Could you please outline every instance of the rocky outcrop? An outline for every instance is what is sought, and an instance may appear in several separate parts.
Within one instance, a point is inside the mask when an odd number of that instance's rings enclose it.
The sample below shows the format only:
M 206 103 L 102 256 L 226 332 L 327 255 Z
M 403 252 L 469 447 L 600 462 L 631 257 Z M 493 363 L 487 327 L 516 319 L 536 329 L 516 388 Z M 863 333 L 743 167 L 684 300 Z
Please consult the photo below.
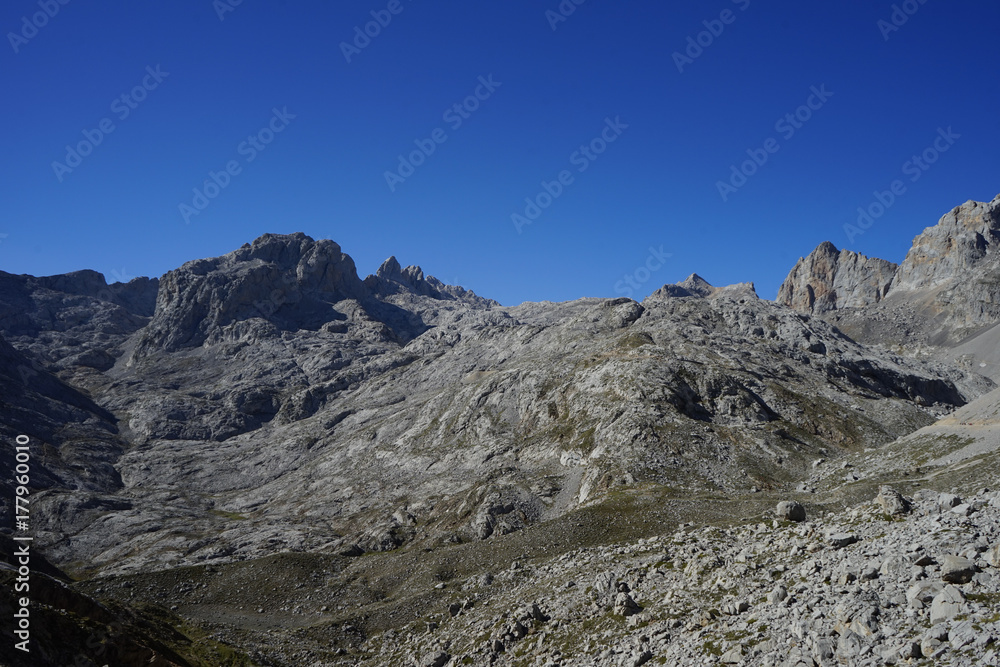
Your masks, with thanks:
M 369 293 L 358 277 L 353 260 L 334 242 L 326 240 L 315 241 L 303 234 L 299 233 L 287 237 L 267 234 L 223 257 L 192 261 L 165 275 L 161 278 L 154 317 L 139 337 L 132 359 L 142 358 L 154 350 L 172 351 L 201 345 L 212 335 L 249 320 L 269 323 L 277 331 L 317 330 L 326 324 L 347 319 L 343 312 L 336 310 L 336 304 L 349 299 L 364 300 Z
M 969 279 L 988 268 L 992 274 L 996 269 L 997 250 L 1000 245 L 1000 194 L 990 203 L 969 201 L 944 215 L 935 226 L 929 227 L 915 239 L 911 248 L 899 269 L 893 290 L 901 292 L 928 289 L 960 281 L 967 284 Z M 968 294 L 969 300 L 976 300 L 988 295 L 978 294 Z M 989 301 L 995 302 L 995 293 Z
M 777 301 L 800 312 L 814 314 L 821 314 L 835 309 L 854 308 L 863 308 L 880 302 L 888 292 L 893 282 L 897 266 L 884 260 L 867 257 L 848 250 L 839 251 L 831 242 L 823 242 L 806 258 L 801 258 L 780 287 Z
M 127 283 L 107 284 L 102 274 L 85 270 L 67 274 L 37 278 L 32 276 L 0 273 L 0 332 L 13 344 L 23 350 L 68 381 L 87 386 L 97 373 L 108 370 L 120 355 L 129 336 L 145 326 L 153 312 L 159 280 L 138 277 Z
M 692 274 L 683 281 L 678 283 L 665 285 L 653 293 L 661 297 L 673 297 L 677 298 L 688 297 L 708 297 L 716 290 L 713 286 L 697 274 Z
M 454 300 L 480 307 L 499 306 L 496 301 L 479 297 L 473 292 L 459 286 L 447 285 L 433 276 L 425 276 L 423 270 L 418 266 L 408 266 L 403 269 L 394 256 L 386 259 L 374 275 L 369 275 L 364 282 L 375 295 L 384 298 L 403 293 L 424 296 L 439 300 Z
M 865 257 L 845 250 L 839 252 L 828 241 L 797 263 L 779 290 L 778 302 L 805 313 L 822 315 L 853 337 L 865 342 L 901 345 L 915 343 L 950 348 L 1000 322 L 1000 206 L 999 196 L 989 203 L 970 201 L 952 210 L 916 238 L 903 263 L 897 267 L 890 262 Z
M 91 398 L 60 380 L 10 345 L 0 335 L 0 401 L 3 417 L 0 421 L 0 437 L 7 445 L 0 450 L 0 470 L 15 471 L 15 444 L 17 437 L 27 438 L 27 445 L 35 455 L 30 458 L 30 488 L 36 491 L 48 489 L 74 493 L 80 498 L 89 498 L 96 493 L 113 494 L 122 486 L 120 477 L 114 466 L 124 450 L 124 444 L 118 436 L 117 420 L 109 411 L 97 405 Z M 11 526 L 14 512 L 13 473 L 0 478 L 0 525 Z

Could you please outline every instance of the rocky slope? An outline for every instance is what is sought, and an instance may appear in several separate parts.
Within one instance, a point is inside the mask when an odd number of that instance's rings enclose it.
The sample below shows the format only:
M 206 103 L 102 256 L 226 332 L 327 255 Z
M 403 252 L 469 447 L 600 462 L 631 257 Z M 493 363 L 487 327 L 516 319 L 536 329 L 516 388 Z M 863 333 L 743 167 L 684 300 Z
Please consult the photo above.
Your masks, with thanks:
M 984 392 L 993 385 L 972 373 L 863 348 L 826 324 L 758 299 L 749 285 L 718 289 L 700 286 L 709 297 L 654 294 L 641 304 L 625 299 L 498 307 L 484 300 L 440 290 L 423 295 L 391 268 L 363 282 L 336 244 L 296 236 L 267 236 L 223 258 L 193 262 L 162 277 L 153 318 L 123 345 L 121 357 L 88 390 L 114 416 L 128 449 L 107 449 L 104 462 L 120 473 L 122 487 L 109 494 L 55 487 L 38 496 L 40 541 L 55 560 L 110 572 L 261 556 L 281 550 L 380 551 L 407 544 L 491 538 L 601 499 L 621 488 L 646 482 L 678 490 L 736 492 L 780 486 L 797 477 L 820 451 L 841 452 L 903 436 Z
M 556 559 L 507 565 L 488 580 L 476 578 L 452 584 L 451 604 L 403 628 L 372 637 L 360 647 L 379 665 L 538 665 L 632 667 L 645 664 L 693 665 L 712 664 L 778 666 L 915 664 L 923 658 L 936 665 L 999 665 L 1000 627 L 1000 494 L 988 491 L 969 498 L 923 490 L 907 499 L 886 485 L 875 500 L 838 513 L 798 519 L 799 523 L 766 516 L 738 527 L 686 524 L 674 532 L 630 543 L 569 551 Z
M 822 247 L 802 266 L 788 299 L 808 306 L 809 315 L 758 298 L 751 283 L 716 288 L 696 275 L 658 290 L 640 304 L 627 298 L 503 306 L 390 259 L 364 281 L 338 244 L 297 234 L 264 236 L 222 257 L 192 261 L 158 279 L 110 285 L 92 271 L 46 278 L 0 274 L 0 348 L 4 435 L 29 434 L 33 447 L 32 529 L 36 548 L 74 576 L 95 578 L 73 588 L 88 600 L 116 600 L 125 614 L 153 625 L 139 643 L 174 664 L 217 664 L 197 651 L 235 651 L 256 664 L 354 663 L 407 664 L 414 650 L 449 650 L 441 641 L 413 637 L 398 652 L 370 638 L 398 631 L 450 596 L 454 581 L 497 574 L 503 560 L 576 558 L 592 547 L 600 564 L 640 537 L 663 541 L 680 521 L 758 522 L 765 507 L 791 492 L 813 506 L 839 498 L 856 502 L 872 483 L 896 480 L 926 461 L 911 458 L 908 437 L 946 443 L 950 434 L 923 431 L 965 404 L 993 406 L 984 396 L 996 387 L 975 364 L 921 359 L 857 342 L 824 319 L 851 303 L 879 309 L 893 294 L 896 271 L 886 263 Z M 504 651 L 469 644 L 462 658 L 532 663 L 547 651 L 519 655 L 503 634 Z M 943 479 L 976 479 L 992 467 L 962 468 L 966 459 L 938 463 Z M 831 465 L 813 467 L 815 460 L 848 461 L 866 472 L 850 482 L 829 476 Z M 572 651 L 615 665 L 622 656 L 581 639 Z M 11 526 L 10 492 L 3 494 L 2 526 Z M 155 624 L 195 624 L 171 635 Z M 670 651 L 647 640 L 650 652 L 666 660 Z M 730 539 L 763 535 L 734 527 Z M 985 462 L 993 450 L 985 445 L 972 458 Z M 573 587 L 557 589 L 570 605 Z

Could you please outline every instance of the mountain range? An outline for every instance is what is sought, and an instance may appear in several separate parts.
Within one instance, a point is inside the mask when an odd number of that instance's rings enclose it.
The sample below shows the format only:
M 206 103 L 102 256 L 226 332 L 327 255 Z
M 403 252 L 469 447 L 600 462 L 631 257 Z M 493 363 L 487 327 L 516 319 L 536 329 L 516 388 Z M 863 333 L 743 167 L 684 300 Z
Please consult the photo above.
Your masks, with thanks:
M 793 267 L 774 302 L 759 298 L 751 282 L 716 288 L 695 274 L 642 300 L 593 298 L 505 306 L 390 259 L 364 280 L 338 244 L 298 234 L 263 236 L 222 257 L 194 260 L 160 277 L 110 284 L 93 270 L 48 277 L 0 274 L 0 432 L 7 443 L 24 434 L 31 438 L 31 522 L 37 614 L 34 663 L 16 654 L 10 664 L 307 665 L 346 664 L 627 664 L 634 656 L 587 645 L 616 637 L 582 631 L 606 615 L 623 621 L 635 611 L 619 598 L 640 584 L 615 580 L 591 617 L 563 613 L 563 634 L 547 625 L 553 614 L 528 603 L 533 648 L 514 631 L 446 624 L 505 596 L 574 600 L 571 588 L 533 587 L 515 573 L 527 563 L 539 571 L 570 558 L 612 559 L 616 544 L 633 551 L 693 524 L 723 526 L 770 525 L 777 501 L 799 502 L 813 515 L 872 500 L 881 485 L 974 495 L 995 472 L 1000 340 L 1000 195 L 990 203 L 966 202 L 923 231 L 900 265 L 822 244 Z M 14 481 L 0 478 L 0 541 L 14 577 Z M 670 626 L 685 645 L 667 607 L 643 622 Z M 14 450 L 4 448 L 0 468 L 14 470 Z M 614 627 L 641 639 L 644 625 Z M 635 655 L 655 657 L 649 637 Z M 16 600 L 0 596 L 3 616 Z M 545 635 L 562 637 L 555 654 Z M 997 576 L 973 585 L 1000 586 Z

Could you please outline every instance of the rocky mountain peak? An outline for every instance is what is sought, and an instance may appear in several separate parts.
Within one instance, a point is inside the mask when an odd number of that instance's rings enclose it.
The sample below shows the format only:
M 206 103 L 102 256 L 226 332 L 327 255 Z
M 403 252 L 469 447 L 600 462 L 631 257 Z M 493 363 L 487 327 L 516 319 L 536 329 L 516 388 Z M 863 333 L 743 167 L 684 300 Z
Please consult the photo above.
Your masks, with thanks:
M 885 297 L 891 287 L 898 266 L 888 261 L 869 257 L 847 250 L 840 251 L 830 241 L 825 241 L 806 257 L 799 260 L 779 289 L 777 302 L 802 312 L 819 314 L 838 309 L 863 307 L 877 303 Z
M 693 295 L 702 296 L 709 296 L 715 288 L 703 278 L 695 273 L 693 273 L 683 281 L 676 285 L 682 287 Z
M 381 279 L 388 280 L 396 280 L 401 277 L 402 268 L 395 256 L 391 256 L 385 260 L 376 272 L 375 276 Z
M 423 270 L 418 266 L 409 266 L 402 268 L 395 256 L 390 256 L 378 269 L 375 276 L 382 281 L 391 281 L 402 285 L 417 293 L 428 295 L 433 291 L 425 278 Z
M 267 234 L 222 257 L 192 261 L 162 276 L 153 319 L 140 336 L 133 359 L 153 349 L 173 350 L 201 345 L 212 332 L 241 321 L 262 317 L 283 330 L 316 329 L 326 323 L 344 317 L 332 306 L 347 299 L 363 300 L 370 294 L 359 278 L 353 260 L 332 240 L 315 240 L 301 233 L 287 235 Z
M 710 298 L 728 297 L 737 299 L 742 298 L 758 298 L 753 282 L 742 283 L 721 287 L 715 287 L 696 273 L 693 273 L 684 280 L 678 283 L 665 285 L 651 294 L 650 298 L 658 299 L 663 298 L 681 298 L 685 297 Z
M 942 216 L 937 225 L 927 228 L 917 237 L 899 270 L 895 290 L 913 290 L 938 286 L 951 280 L 964 278 L 989 256 L 995 259 L 1000 235 L 1000 194 L 989 203 L 969 201 Z
M 375 274 L 367 277 L 364 282 L 371 291 L 380 298 L 386 299 L 394 297 L 402 298 L 415 296 L 447 301 L 460 301 L 476 307 L 488 307 L 500 304 L 494 301 L 477 296 L 474 292 L 455 285 L 448 285 L 433 276 L 426 276 L 421 267 L 413 265 L 403 268 L 394 255 L 384 261 Z M 412 305 L 419 308 L 417 304 Z

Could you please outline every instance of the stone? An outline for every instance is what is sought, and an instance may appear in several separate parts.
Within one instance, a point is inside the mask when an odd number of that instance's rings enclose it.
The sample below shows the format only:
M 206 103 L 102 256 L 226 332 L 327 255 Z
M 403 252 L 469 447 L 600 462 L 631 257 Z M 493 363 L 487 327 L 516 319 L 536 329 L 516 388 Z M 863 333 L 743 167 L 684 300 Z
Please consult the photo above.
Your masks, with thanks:
M 888 486 L 881 486 L 876 500 L 877 504 L 881 507 L 882 511 L 891 516 L 896 516 L 909 513 L 911 509 L 911 503 L 894 489 Z
M 959 584 L 969 583 L 977 571 L 975 564 L 967 558 L 953 555 L 947 555 L 943 557 L 941 565 L 941 578 L 945 581 L 950 583 Z
M 642 650 L 633 656 L 629 664 L 633 667 L 640 667 L 652 660 L 654 656 L 652 652 L 648 650 Z
M 959 589 L 952 585 L 947 585 L 932 599 L 930 614 L 930 620 L 932 624 L 951 619 L 963 612 L 965 604 L 965 597 Z
M 628 593 L 622 592 L 616 595 L 613 606 L 613 613 L 620 616 L 631 616 L 639 613 L 643 610 Z
M 898 650 L 898 656 L 905 660 L 914 659 L 922 657 L 922 648 L 920 643 L 908 641 L 903 644 Z
M 419 667 L 444 667 L 451 659 L 451 655 L 444 651 L 435 651 L 425 655 L 419 662 Z
M 540 608 L 537 603 L 532 603 L 528 609 L 528 613 L 533 620 L 543 623 L 549 621 L 550 617 L 544 613 Z
M 922 608 L 926 605 L 931 603 L 935 596 L 942 590 L 943 586 L 937 582 L 923 581 L 914 584 L 907 590 L 906 595 L 907 600 L 912 607 L 918 608 Z
M 828 667 L 836 664 L 836 655 L 837 645 L 832 639 L 826 638 L 818 638 L 813 640 L 812 645 L 812 659 L 821 667 Z
M 779 518 L 790 521 L 801 522 L 806 520 L 806 512 L 804 506 L 796 501 L 783 501 L 777 504 L 776 513 Z
M 921 650 L 921 655 L 926 658 L 935 659 L 944 653 L 947 648 L 942 641 L 932 638 L 927 638 L 922 640 L 920 644 Z
M 989 564 L 995 568 L 1000 568 L 1000 544 L 999 542 L 986 551 L 984 558 Z
M 858 542 L 857 536 L 851 533 L 837 532 L 827 534 L 827 543 L 835 549 L 840 549 Z
M 723 604 L 720 610 L 726 615 L 735 616 L 743 613 L 749 609 L 749 603 L 746 601 L 736 601 Z
M 738 664 L 742 662 L 744 656 L 742 647 L 737 644 L 726 651 L 721 657 L 721 662 L 724 664 Z
M 938 500 L 938 506 L 943 510 L 949 510 L 962 504 L 962 501 L 960 497 L 954 494 L 948 493 L 940 493 Z
M 949 631 L 948 637 L 952 650 L 960 650 L 966 646 L 975 643 L 979 634 L 973 626 L 973 621 L 961 621 L 953 625 Z
M 846 658 L 853 659 L 860 655 L 864 641 L 859 635 L 850 630 L 846 630 L 838 637 L 836 653 L 841 659 Z

